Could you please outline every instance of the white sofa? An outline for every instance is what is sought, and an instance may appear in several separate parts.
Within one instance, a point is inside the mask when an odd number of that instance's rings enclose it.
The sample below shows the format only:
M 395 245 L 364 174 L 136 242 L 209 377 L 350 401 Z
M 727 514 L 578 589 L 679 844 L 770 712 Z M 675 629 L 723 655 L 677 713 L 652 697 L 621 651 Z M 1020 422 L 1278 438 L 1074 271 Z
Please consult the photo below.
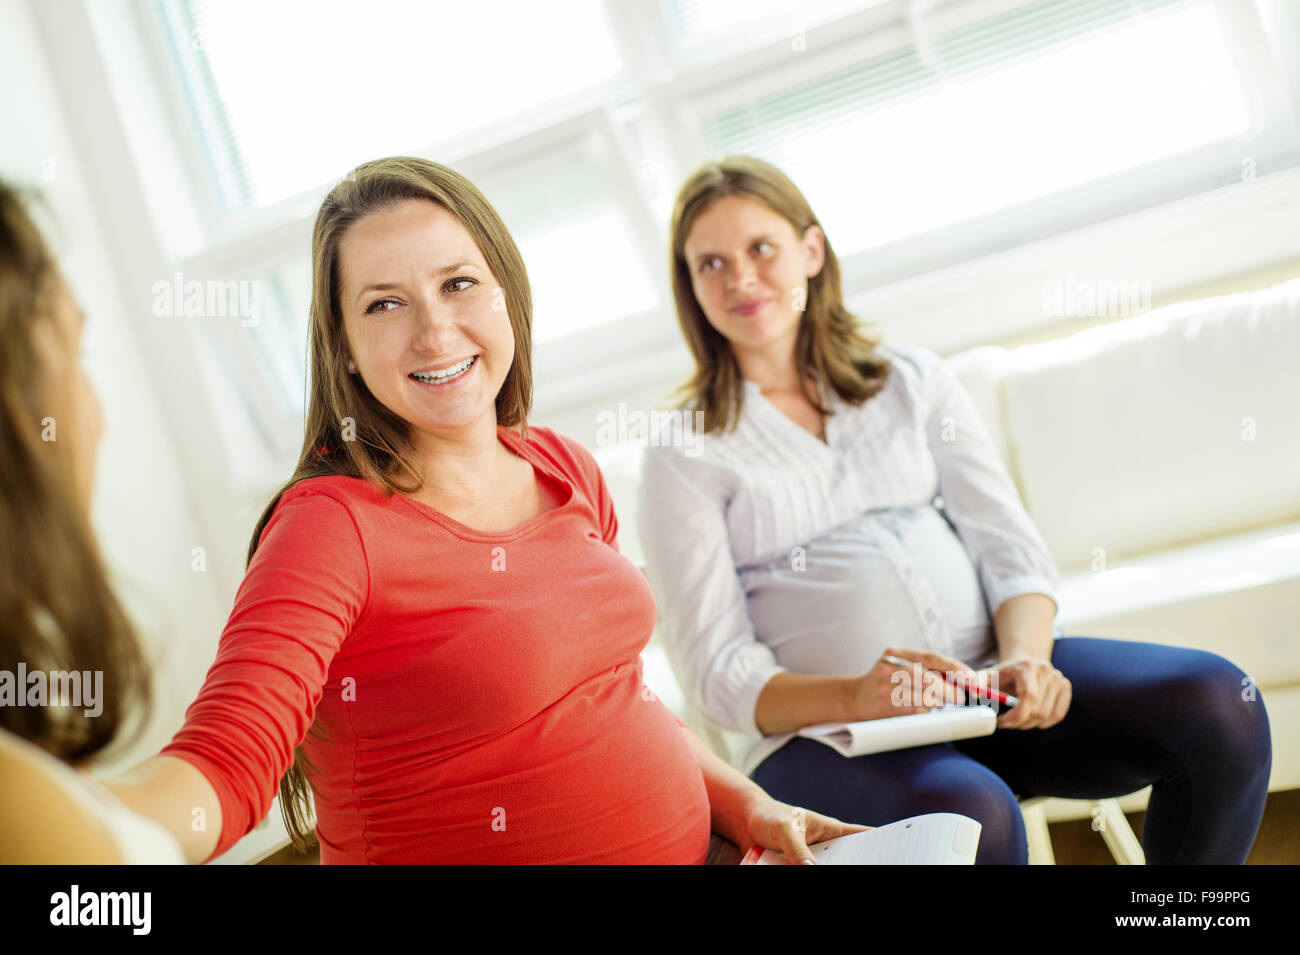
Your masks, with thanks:
M 1060 340 L 1015 348 L 979 347 L 948 358 L 986 421 L 1028 511 L 1056 557 L 1063 579 L 1060 621 L 1068 633 L 1193 647 L 1219 653 L 1248 673 L 1268 707 L 1274 751 L 1269 791 L 1300 787 L 1300 279 L 1264 290 L 1184 303 L 1087 329 Z M 597 451 L 616 504 L 623 551 L 639 562 L 635 510 L 640 448 L 626 447 Z M 720 740 L 683 699 L 656 638 L 645 654 L 647 682 L 680 716 L 718 746 Z M 1049 821 L 1088 817 L 1087 802 L 1051 799 L 1046 811 Z M 1144 809 L 1149 788 L 1119 800 L 1126 812 Z

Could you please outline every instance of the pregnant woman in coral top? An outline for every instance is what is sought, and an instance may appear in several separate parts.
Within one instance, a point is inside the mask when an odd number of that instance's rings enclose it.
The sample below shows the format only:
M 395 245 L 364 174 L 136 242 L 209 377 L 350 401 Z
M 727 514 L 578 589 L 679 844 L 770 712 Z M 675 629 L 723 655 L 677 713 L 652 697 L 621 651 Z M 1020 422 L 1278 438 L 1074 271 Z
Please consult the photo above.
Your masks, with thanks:
M 1263 700 L 1238 668 L 1218 655 L 1180 647 L 1072 636 L 1055 629 L 1057 570 L 961 385 L 939 356 L 919 346 L 872 342 L 842 305 L 838 260 L 804 196 L 780 170 L 750 157 L 732 157 L 696 171 L 678 194 L 672 225 L 672 275 L 679 320 L 697 365 L 685 395 L 706 433 L 687 450 L 656 439 L 647 451 L 637 520 L 671 661 L 693 706 L 731 738 L 733 760 L 776 798 L 876 826 L 921 812 L 958 811 L 983 823 L 976 862 L 1024 863 L 1028 852 L 1018 796 L 1109 797 L 1152 787 L 1141 840 L 1151 863 L 1243 863 L 1263 813 L 1271 762 L 1270 734 Z M 850 758 L 791 731 L 810 724 L 901 716 L 956 697 L 913 685 L 906 695 L 885 655 L 905 657 L 920 667 L 991 681 L 1020 698 L 991 736 Z
M 714 831 L 744 850 L 755 844 L 809 858 L 805 844 L 863 829 L 777 802 L 715 755 L 644 686 L 639 654 L 651 637 L 656 612 L 648 582 L 617 549 L 615 510 L 594 459 L 580 444 L 548 429 L 525 424 L 531 400 L 530 297 L 524 265 L 506 227 L 474 186 L 446 167 L 418 159 L 394 158 L 363 164 L 325 198 L 314 229 L 310 395 L 305 444 L 295 473 L 268 508 L 253 536 L 247 570 L 210 671 L 180 730 L 161 753 L 110 785 L 121 800 L 178 833 L 192 862 L 222 854 L 266 814 L 279 781 L 283 811 L 296 843 L 304 843 L 307 785 L 313 793 L 322 863 L 702 863 Z M 207 829 L 193 832 L 194 806 L 206 809 Z

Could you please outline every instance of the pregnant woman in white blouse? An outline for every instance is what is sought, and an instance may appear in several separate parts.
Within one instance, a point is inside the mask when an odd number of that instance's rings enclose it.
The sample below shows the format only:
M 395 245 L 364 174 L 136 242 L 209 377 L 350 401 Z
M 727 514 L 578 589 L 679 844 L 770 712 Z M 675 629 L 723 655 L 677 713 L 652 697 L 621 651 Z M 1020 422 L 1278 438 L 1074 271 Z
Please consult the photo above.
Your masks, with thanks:
M 679 320 L 697 366 L 682 402 L 705 432 L 688 446 L 655 439 L 646 453 L 637 520 L 671 662 L 693 706 L 727 735 L 734 762 L 777 799 L 847 820 L 878 825 L 921 812 L 958 811 L 983 823 L 977 863 L 1025 863 L 1028 849 L 1017 796 L 1102 798 L 1153 787 L 1141 835 L 1148 863 L 1243 863 L 1263 813 L 1272 756 L 1267 714 L 1258 693 L 1242 694 L 1242 671 L 1218 655 L 1186 648 L 1066 635 L 1056 626 L 1058 571 L 961 384 L 937 354 L 915 345 L 881 344 L 864 335 L 842 304 L 838 262 L 803 194 L 778 169 L 750 157 L 730 157 L 693 173 L 678 194 L 672 225 L 674 289 Z M 921 706 L 894 706 L 895 670 L 883 655 L 903 656 L 927 668 L 991 681 L 1020 700 L 1000 715 L 992 736 L 850 758 L 792 731 L 819 722 L 871 719 L 923 711 Z M 949 702 L 965 698 L 950 685 L 926 682 Z

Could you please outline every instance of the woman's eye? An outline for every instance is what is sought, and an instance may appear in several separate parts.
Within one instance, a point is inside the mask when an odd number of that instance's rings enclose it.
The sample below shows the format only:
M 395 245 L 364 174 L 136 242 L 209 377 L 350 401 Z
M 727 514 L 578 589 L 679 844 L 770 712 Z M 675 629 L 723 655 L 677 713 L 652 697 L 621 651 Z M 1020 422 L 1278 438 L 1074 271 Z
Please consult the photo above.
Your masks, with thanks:
M 455 292 L 465 291 L 474 285 L 478 284 L 476 280 L 468 277 L 458 277 L 451 280 L 444 285 L 444 290 Z M 465 283 L 464 287 L 458 287 L 461 283 Z
M 699 272 L 703 273 L 706 272 L 711 271 L 717 267 L 718 260 L 715 258 L 711 258 L 702 261 L 699 265 Z
M 755 244 L 755 249 L 761 254 L 767 254 L 774 249 L 771 243 L 765 241 L 761 241 Z
M 366 309 L 366 314 L 370 314 L 379 311 L 387 311 L 392 309 L 382 308 L 378 307 L 385 304 L 392 304 L 395 308 L 398 303 L 395 299 L 388 298 L 373 301 Z

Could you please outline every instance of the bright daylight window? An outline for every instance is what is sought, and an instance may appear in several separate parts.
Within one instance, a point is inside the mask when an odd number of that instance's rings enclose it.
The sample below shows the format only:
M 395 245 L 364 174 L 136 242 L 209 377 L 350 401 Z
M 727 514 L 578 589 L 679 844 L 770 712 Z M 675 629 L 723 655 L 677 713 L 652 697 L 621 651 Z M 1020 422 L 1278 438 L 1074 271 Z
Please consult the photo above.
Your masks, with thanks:
M 499 181 L 490 176 L 479 183 L 510 229 L 527 266 L 533 294 L 535 342 L 544 342 L 627 315 L 637 314 L 654 307 L 660 300 L 644 255 L 638 250 L 626 214 L 606 182 L 600 164 L 589 154 L 581 152 L 559 158 L 539 177 L 535 169 L 522 170 Z
M 224 210 L 231 211 L 269 204 L 335 179 L 362 160 L 424 148 L 611 78 L 621 65 L 600 0 L 569 0 L 562 18 L 550 4 L 478 0 L 472 3 L 413 3 L 394 0 L 312 0 L 311 4 L 286 0 L 157 0 L 160 15 L 169 32 L 175 64 L 186 84 L 190 110 L 202 130 Z
M 490 0 L 471 3 L 332 0 L 153 0 L 194 149 L 197 185 L 208 187 L 211 235 L 268 237 L 358 162 L 388 154 L 422 154 L 465 169 L 501 214 L 523 251 L 534 293 L 534 337 L 554 369 L 626 362 L 679 339 L 665 280 L 666 209 L 678 181 L 707 154 L 750 153 L 775 163 L 804 189 L 843 258 L 847 289 L 884 261 L 903 278 L 1022 241 L 1026 210 L 1038 199 L 1061 204 L 1030 218 L 1044 236 L 1071 227 L 1094 207 L 1071 193 L 1109 180 L 1113 215 L 1150 205 L 1145 175 L 1186 196 L 1220 184 L 1229 144 L 1258 132 L 1263 111 L 1256 66 L 1229 38 L 1225 18 L 1254 22 L 1251 3 L 1235 7 L 1197 0 L 935 0 L 917 5 L 879 0 L 566 0 L 561 4 Z M 237 377 L 269 379 L 253 402 L 272 396 L 283 415 L 301 415 L 309 278 L 306 248 L 281 248 L 267 266 L 227 237 L 219 258 L 263 279 L 265 328 L 244 337 L 248 366 Z M 821 45 L 800 54 L 804 30 Z M 987 249 L 963 238 L 977 227 Z M 648 183 L 646 169 L 667 173 Z
M 1240 135 L 1251 126 L 1243 85 L 1207 5 L 1185 6 L 1139 20 L 1130 19 L 1131 3 L 1041 4 L 937 37 L 930 67 L 911 48 L 711 115 L 704 126 L 707 145 L 719 153 L 750 153 L 771 161 L 801 184 L 842 254 L 877 247 Z
M 733 51 L 741 47 L 791 36 L 832 19 L 883 2 L 881 0 L 755 0 L 661 0 L 674 42 L 683 50 L 701 53 L 706 47 L 721 51 Z

